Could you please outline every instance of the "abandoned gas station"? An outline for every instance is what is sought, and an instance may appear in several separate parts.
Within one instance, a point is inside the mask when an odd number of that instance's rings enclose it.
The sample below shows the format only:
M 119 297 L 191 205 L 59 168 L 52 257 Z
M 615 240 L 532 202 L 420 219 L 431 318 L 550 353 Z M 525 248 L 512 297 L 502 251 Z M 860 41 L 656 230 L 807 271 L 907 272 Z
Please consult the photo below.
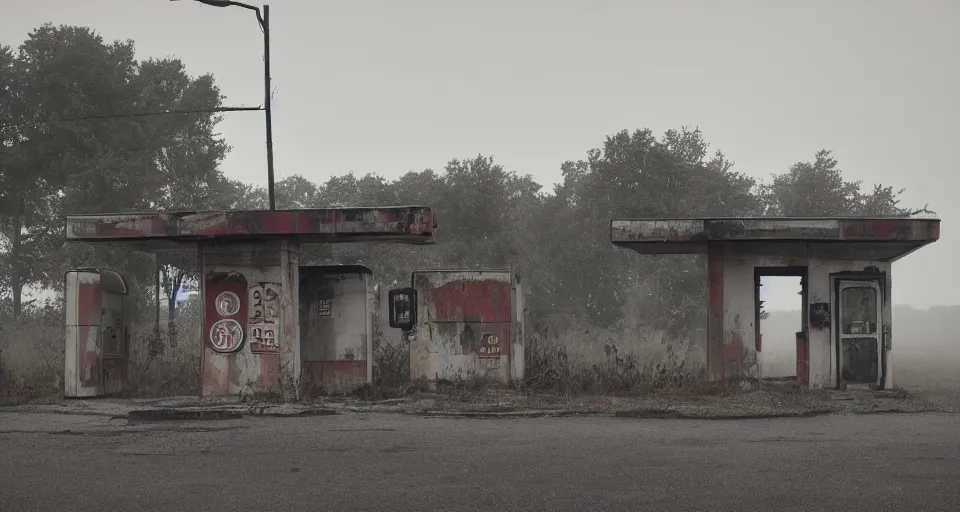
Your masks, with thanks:
M 413 244 L 432 244 L 434 224 L 432 212 L 428 207 L 397 207 L 88 215 L 71 215 L 66 218 L 66 241 L 120 245 L 155 253 L 167 250 L 194 251 L 198 258 L 202 304 L 202 354 L 201 395 L 214 396 L 263 393 L 296 397 L 312 385 L 347 386 L 370 381 L 372 370 L 372 291 L 369 268 L 357 266 L 300 266 L 300 247 L 304 244 L 372 241 Z M 123 391 L 128 369 L 129 343 L 122 298 L 129 293 L 121 275 L 106 269 L 79 269 L 69 272 L 64 280 L 67 314 L 65 378 L 65 394 L 70 397 L 100 396 Z
M 71 215 L 66 218 L 66 241 L 118 245 L 147 252 L 186 251 L 196 254 L 202 307 L 200 388 L 202 397 L 254 394 L 281 394 L 286 397 L 349 391 L 373 380 L 374 289 L 371 269 L 358 265 L 301 265 L 300 249 L 308 244 L 374 242 L 431 245 L 436 226 L 432 211 L 425 206 L 87 215 Z M 410 344 L 410 379 L 428 384 L 455 378 L 486 377 L 505 382 L 523 377 L 522 295 L 518 276 L 510 270 L 435 270 L 413 272 L 410 286 L 389 291 L 388 324 Z M 70 271 L 65 277 L 66 321 L 65 391 L 66 397 L 93 397 L 123 393 L 128 378 L 130 338 L 125 303 L 131 293 L 122 275 L 110 269 L 83 268 Z
M 276 394 L 296 398 L 320 390 L 347 390 L 372 381 L 374 297 L 371 269 L 357 265 L 301 266 L 300 249 L 308 244 L 368 242 L 432 245 L 435 224 L 432 211 L 425 206 L 87 215 L 71 215 L 66 218 L 66 241 L 120 245 L 149 252 L 192 251 L 197 255 L 202 309 L 201 396 Z M 646 255 L 705 254 L 707 267 L 707 375 L 712 381 L 761 378 L 757 352 L 761 352 L 759 289 L 762 276 L 787 275 L 801 278 L 802 316 L 796 335 L 796 379 L 809 387 L 867 386 L 880 389 L 893 387 L 892 262 L 939 238 L 939 220 L 884 218 L 613 219 L 611 227 L 611 243 Z M 434 384 L 440 381 L 484 376 L 504 383 L 523 379 L 525 341 L 520 276 L 509 269 L 414 271 L 410 286 L 389 291 L 387 321 L 410 346 L 410 380 Z M 129 371 L 129 338 L 125 302 L 131 293 L 123 277 L 110 269 L 71 270 L 65 277 L 66 323 L 65 395 L 69 397 L 101 396 L 123 392 Z
M 892 263 L 939 238 L 939 219 L 891 218 L 706 218 L 698 219 L 620 219 L 611 222 L 611 243 L 646 255 L 707 254 L 707 372 L 710 380 L 733 380 L 760 377 L 757 352 L 761 350 L 759 292 L 761 276 L 795 276 L 801 278 L 802 316 L 796 335 L 797 357 L 797 381 L 810 387 L 837 387 L 860 386 L 886 390 L 893 386 Z

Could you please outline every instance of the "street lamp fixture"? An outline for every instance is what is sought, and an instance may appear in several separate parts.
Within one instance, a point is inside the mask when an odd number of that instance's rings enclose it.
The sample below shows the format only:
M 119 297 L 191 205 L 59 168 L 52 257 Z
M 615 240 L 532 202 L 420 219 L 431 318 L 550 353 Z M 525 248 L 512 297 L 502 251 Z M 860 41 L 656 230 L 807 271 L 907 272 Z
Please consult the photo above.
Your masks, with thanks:
M 269 17 L 269 5 L 263 5 L 262 9 L 255 6 L 229 0 L 193 0 L 199 3 L 216 7 L 230 7 L 234 6 L 252 10 L 256 13 L 257 19 L 263 33 L 264 41 L 264 102 L 266 137 L 267 161 L 269 210 L 275 210 L 275 186 L 273 154 L 271 93 L 270 60 Z

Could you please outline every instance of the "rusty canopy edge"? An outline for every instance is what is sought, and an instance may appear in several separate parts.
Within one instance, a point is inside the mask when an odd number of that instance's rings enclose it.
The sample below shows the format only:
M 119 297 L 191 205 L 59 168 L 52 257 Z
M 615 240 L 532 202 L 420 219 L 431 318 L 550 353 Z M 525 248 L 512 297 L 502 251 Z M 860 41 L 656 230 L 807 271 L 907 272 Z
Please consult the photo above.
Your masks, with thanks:
M 757 218 L 646 219 L 612 219 L 611 224 L 611 242 L 615 244 L 654 243 L 700 243 L 710 241 L 846 241 L 869 242 L 909 242 L 931 243 L 939 239 L 940 219 L 892 218 L 855 218 L 851 217 L 815 218 Z
M 281 210 L 248 210 L 177 212 L 117 213 L 66 216 L 66 240 L 84 242 L 167 241 L 190 241 L 217 238 L 293 237 L 305 242 L 340 242 L 381 240 L 425 244 L 433 243 L 432 235 L 436 225 L 432 209 L 422 206 L 392 206 Z

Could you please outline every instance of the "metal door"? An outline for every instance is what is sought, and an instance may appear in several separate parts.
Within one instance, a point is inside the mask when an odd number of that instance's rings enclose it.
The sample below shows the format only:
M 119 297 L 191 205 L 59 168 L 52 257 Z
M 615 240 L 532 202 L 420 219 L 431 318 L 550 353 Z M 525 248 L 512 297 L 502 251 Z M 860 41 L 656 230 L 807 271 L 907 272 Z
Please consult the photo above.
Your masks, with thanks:
M 883 331 L 882 320 L 883 295 L 880 280 L 840 280 L 837 284 L 837 293 L 839 305 L 837 309 L 838 357 L 838 378 L 841 384 L 871 384 L 880 385 L 882 378 Z

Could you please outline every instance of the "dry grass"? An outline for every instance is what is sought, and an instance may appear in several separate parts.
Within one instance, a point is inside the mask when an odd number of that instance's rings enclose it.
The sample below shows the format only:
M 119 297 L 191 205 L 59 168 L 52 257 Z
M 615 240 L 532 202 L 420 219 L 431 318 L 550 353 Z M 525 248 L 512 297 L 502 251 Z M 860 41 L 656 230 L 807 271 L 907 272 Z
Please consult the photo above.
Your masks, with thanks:
M 65 334 L 63 326 L 41 321 L 29 320 L 6 323 L 0 336 L 0 403 L 8 404 L 60 398 L 63 392 Z M 129 376 L 124 396 L 156 397 L 199 394 L 200 374 L 200 338 L 196 328 L 184 329 L 185 325 L 196 325 L 196 320 L 187 315 L 177 322 L 176 330 L 180 332 L 174 345 L 166 327 L 158 334 L 153 323 L 131 325 Z
M 661 389 L 676 389 L 697 387 L 703 381 L 705 360 L 701 349 L 688 340 L 666 340 L 662 331 L 652 331 L 636 326 L 624 326 L 613 331 L 589 327 L 569 328 L 562 331 L 552 330 L 531 336 L 526 352 L 525 385 L 532 390 L 547 390 L 565 393 L 638 393 Z
M 198 320 L 179 318 L 173 329 L 165 325 L 159 331 L 153 323 L 138 324 L 131 329 L 130 360 L 130 372 L 126 394 L 130 396 L 145 397 L 157 397 L 187 395 L 199 395 L 200 391 L 202 343 L 197 325 Z
M 587 326 L 565 325 L 529 334 L 526 354 L 526 377 L 516 391 L 533 396 L 576 397 L 655 394 L 735 394 L 736 389 L 716 389 L 704 383 L 704 359 L 701 336 L 695 332 L 681 340 L 665 339 L 664 334 L 635 325 L 608 330 Z M 152 322 L 131 325 L 131 364 L 126 396 L 157 397 L 199 394 L 201 343 L 198 312 L 185 308 L 180 312 L 176 326 L 176 344 L 165 324 L 158 334 Z M 63 395 L 64 329 L 57 321 L 30 320 L 17 323 L 5 322 L 0 332 L 0 403 L 17 403 L 55 399 Z M 960 394 L 960 350 L 929 352 L 896 353 L 895 381 L 898 387 Z M 409 380 L 409 351 L 405 342 L 387 343 L 380 341 L 375 348 L 374 384 L 358 388 L 353 394 L 362 398 L 375 400 L 402 396 L 412 391 Z M 489 382 L 473 379 L 446 383 L 440 391 L 449 397 L 460 396 L 465 400 L 497 391 Z M 764 375 L 771 375 L 778 364 L 787 375 L 792 365 L 792 353 L 765 354 Z
M 404 388 L 409 382 L 409 347 L 403 343 L 378 343 L 374 350 L 374 383 L 378 386 L 393 388 Z
M 7 322 L 0 331 L 0 404 L 21 403 L 58 397 L 62 393 L 64 368 L 64 326 L 48 325 L 38 322 Z

